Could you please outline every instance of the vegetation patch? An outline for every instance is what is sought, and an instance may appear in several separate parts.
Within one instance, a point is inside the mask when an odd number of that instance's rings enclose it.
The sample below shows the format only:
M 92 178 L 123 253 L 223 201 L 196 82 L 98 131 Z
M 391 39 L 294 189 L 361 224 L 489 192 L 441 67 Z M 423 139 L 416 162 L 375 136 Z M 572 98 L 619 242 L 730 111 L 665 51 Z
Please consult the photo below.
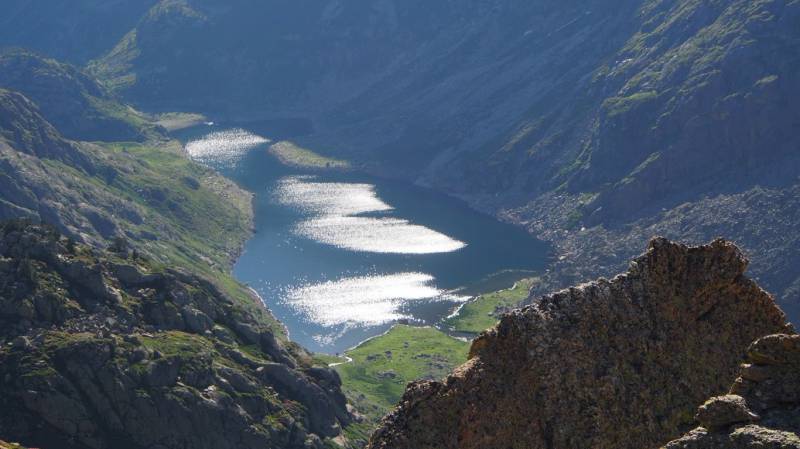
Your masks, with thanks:
M 252 228 L 252 213 L 249 195 L 212 170 L 188 159 L 177 141 L 144 144 L 131 142 L 80 144 L 82 150 L 92 161 L 96 168 L 90 173 L 59 160 L 41 159 L 49 171 L 58 172 L 65 181 L 64 186 L 80 202 L 95 204 L 101 207 L 94 214 L 98 222 L 111 229 L 124 246 L 128 246 L 148 258 L 149 269 L 158 271 L 168 267 L 178 266 L 207 278 L 250 313 L 259 315 L 282 340 L 285 336 L 284 327 L 261 307 L 260 300 L 230 274 L 230 266 Z
M 654 91 L 647 91 L 637 93 L 624 97 L 612 97 L 605 100 L 603 107 L 607 112 L 607 117 L 612 118 L 624 114 L 658 97 L 658 93 Z
M 340 364 L 335 367 L 342 379 L 343 390 L 355 407 L 373 423 L 388 412 L 399 400 L 409 382 L 421 379 L 440 379 L 450 373 L 452 369 L 466 361 L 470 343 L 449 336 L 433 327 L 415 327 L 404 325 L 397 325 L 384 334 L 366 341 L 345 354 L 353 361 Z M 359 430 L 353 429 L 352 433 L 358 434 Z
M 445 321 L 444 325 L 456 332 L 464 333 L 477 334 L 495 325 L 502 314 L 511 309 L 518 307 L 527 297 L 532 286 L 537 282 L 537 278 L 527 278 L 519 281 L 511 288 L 481 295 L 464 305 L 456 314 Z

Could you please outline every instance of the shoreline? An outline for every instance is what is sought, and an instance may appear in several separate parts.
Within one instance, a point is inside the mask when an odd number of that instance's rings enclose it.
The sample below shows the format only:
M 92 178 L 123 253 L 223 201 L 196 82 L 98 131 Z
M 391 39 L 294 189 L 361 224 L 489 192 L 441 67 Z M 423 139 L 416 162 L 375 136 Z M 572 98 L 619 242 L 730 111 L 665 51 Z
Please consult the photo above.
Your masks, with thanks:
M 462 197 L 409 181 L 405 178 L 388 176 L 378 170 L 367 170 L 353 166 L 350 162 L 326 157 L 288 141 L 269 142 L 266 151 L 285 166 L 303 170 L 337 173 L 346 172 L 359 173 L 385 180 L 406 182 L 419 188 L 432 191 L 445 197 L 459 202 L 476 212 L 489 217 L 495 221 L 525 228 L 518 223 L 510 223 L 487 211 L 476 207 L 474 203 Z M 452 292 L 464 292 L 471 297 L 467 302 L 459 304 L 446 316 L 439 317 L 436 323 L 420 326 L 399 322 L 392 323 L 386 331 L 366 338 L 343 350 L 340 354 L 345 354 L 367 343 L 371 340 L 386 334 L 399 325 L 404 325 L 421 328 L 433 328 L 452 338 L 467 342 L 473 339 L 476 335 L 455 334 L 441 324 L 448 318 L 458 314 L 465 304 L 483 294 L 512 288 L 521 279 L 534 274 L 542 274 L 537 271 L 526 269 L 505 269 L 489 274 L 475 282 L 451 289 Z M 257 302 L 280 324 L 288 341 L 293 341 L 288 326 L 274 314 L 262 296 L 253 288 L 236 277 L 233 273 L 233 267 L 244 252 L 247 242 L 253 237 L 255 226 L 254 203 L 257 193 L 242 188 L 235 180 L 216 172 L 250 196 L 250 231 L 242 237 L 240 245 L 230 256 L 228 273 L 236 282 L 245 287 L 252 299 Z M 505 283 L 502 288 L 494 289 L 486 285 L 502 275 L 517 272 L 512 287 Z M 325 354 L 331 356 L 337 355 L 321 351 L 311 351 L 312 353 Z M 188 127 L 201 125 L 204 121 L 197 121 Z M 529 232 L 531 238 L 545 242 Z M 302 157 L 314 162 L 301 162 Z M 292 153 L 301 154 L 292 158 Z M 320 162 L 334 162 L 325 165 Z M 181 142 L 181 146 L 185 148 L 185 142 Z M 288 146 L 282 151 L 280 146 Z M 187 158 L 192 159 L 185 152 Z

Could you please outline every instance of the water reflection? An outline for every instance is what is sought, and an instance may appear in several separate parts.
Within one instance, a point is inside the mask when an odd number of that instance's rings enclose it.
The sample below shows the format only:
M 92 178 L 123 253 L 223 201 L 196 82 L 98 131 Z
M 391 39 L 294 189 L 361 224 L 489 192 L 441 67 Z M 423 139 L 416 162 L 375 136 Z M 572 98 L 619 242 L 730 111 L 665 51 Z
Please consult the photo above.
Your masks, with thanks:
M 275 193 L 278 200 L 281 204 L 300 209 L 311 217 L 296 223 L 294 233 L 315 241 L 351 251 L 403 254 L 429 254 L 453 252 L 466 247 L 465 243 L 426 227 L 414 224 L 405 219 L 384 216 L 378 217 L 364 215 L 389 212 L 394 209 L 378 197 L 374 185 L 355 183 L 316 182 L 313 177 L 305 176 L 284 177 Z
M 249 240 L 234 269 L 236 277 L 254 288 L 273 312 L 288 327 L 292 339 L 314 351 L 338 352 L 385 331 L 398 319 L 431 326 L 447 315 L 465 299 L 450 292 L 504 269 L 527 270 L 542 268 L 548 248 L 522 230 L 508 226 L 435 192 L 358 173 L 328 172 L 309 173 L 281 165 L 267 150 L 268 136 L 276 140 L 291 137 L 276 131 L 242 124 L 229 128 L 203 126 L 184 131 L 181 136 L 192 158 L 220 171 L 253 194 L 256 233 Z M 516 277 L 496 286 L 506 288 Z
M 356 326 L 375 326 L 403 319 L 414 318 L 402 310 L 412 301 L 440 301 L 459 302 L 468 299 L 442 291 L 433 285 L 434 277 L 425 273 L 411 272 L 387 275 L 366 276 L 346 278 L 298 287 L 290 289 L 287 296 L 287 302 L 302 313 L 309 321 L 322 326 L 331 327 L 343 325 Z
M 185 148 L 192 159 L 205 164 L 215 166 L 230 166 L 238 162 L 252 149 L 262 144 L 268 143 L 270 140 L 240 128 L 235 128 L 208 134 L 201 138 L 187 142 Z

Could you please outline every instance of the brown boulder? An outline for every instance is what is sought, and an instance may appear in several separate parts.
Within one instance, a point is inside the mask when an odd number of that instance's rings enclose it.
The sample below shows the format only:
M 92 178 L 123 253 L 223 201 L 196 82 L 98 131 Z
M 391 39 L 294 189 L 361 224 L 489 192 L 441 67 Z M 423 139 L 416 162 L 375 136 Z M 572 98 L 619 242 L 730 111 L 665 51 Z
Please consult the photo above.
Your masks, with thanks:
M 716 402 L 718 398 L 713 399 L 700 408 L 697 417 L 701 426 L 667 445 L 667 449 L 800 449 L 800 369 L 800 335 L 777 334 L 760 338 L 751 345 L 748 351 L 748 363 L 742 366 L 739 378 L 735 381 L 727 398 L 737 398 L 738 417 L 744 418 L 743 410 L 752 410 L 760 416 L 756 423 L 748 423 L 746 419 L 721 419 L 723 415 L 732 417 L 730 404 L 724 407 L 716 406 L 717 414 L 710 413 L 706 406 L 711 402 Z M 713 422 L 708 422 L 713 415 Z

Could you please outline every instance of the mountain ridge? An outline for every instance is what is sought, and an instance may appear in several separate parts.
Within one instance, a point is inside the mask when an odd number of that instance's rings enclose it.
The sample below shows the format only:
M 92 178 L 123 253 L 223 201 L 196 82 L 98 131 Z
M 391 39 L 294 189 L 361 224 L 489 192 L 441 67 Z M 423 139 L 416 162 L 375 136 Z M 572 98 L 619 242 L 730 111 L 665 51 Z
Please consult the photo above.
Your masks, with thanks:
M 0 52 L 0 87 L 18 91 L 36 103 L 43 116 L 68 138 L 76 140 L 93 141 L 144 141 L 163 130 L 149 122 L 147 117 L 123 103 L 110 93 L 93 78 L 80 70 L 68 64 L 49 59 L 23 49 L 9 49 Z

